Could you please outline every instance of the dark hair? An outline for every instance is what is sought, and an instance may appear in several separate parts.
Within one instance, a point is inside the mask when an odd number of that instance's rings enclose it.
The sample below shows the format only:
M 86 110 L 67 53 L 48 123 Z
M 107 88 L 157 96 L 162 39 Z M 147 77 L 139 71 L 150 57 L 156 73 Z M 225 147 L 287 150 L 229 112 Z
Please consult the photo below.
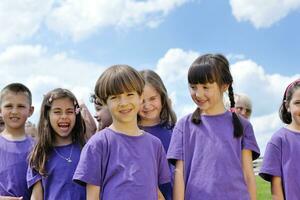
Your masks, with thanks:
M 37 139 L 38 137 L 37 143 L 34 148 L 30 155 L 29 160 L 30 167 L 34 169 L 42 175 L 45 176 L 47 172 L 46 171 L 45 166 L 49 155 L 54 148 L 53 144 L 54 140 L 53 128 L 51 127 L 49 115 L 53 101 L 59 99 L 65 98 L 69 98 L 74 104 L 74 108 L 76 116 L 75 124 L 71 132 L 72 140 L 73 142 L 78 143 L 82 148 L 85 143 L 84 135 L 85 131 L 85 124 L 79 111 L 79 105 L 77 100 L 73 93 L 67 89 L 57 88 L 47 93 L 44 97 L 42 102 L 39 121 L 38 126 L 38 134 Z
M 297 79 L 288 85 L 285 91 L 281 105 L 279 109 L 279 115 L 281 120 L 286 124 L 290 124 L 292 121 L 291 113 L 287 110 L 288 106 L 289 105 L 293 95 L 296 89 L 300 88 L 300 79 Z
M 104 105 L 100 102 L 99 98 L 96 98 L 98 97 L 94 94 L 91 94 L 89 99 L 91 103 L 95 103 L 94 104 L 99 106 L 103 106 Z
M 228 85 L 228 94 L 230 102 L 230 108 L 234 108 L 235 105 L 234 96 L 232 85 L 233 81 L 232 76 L 230 72 L 228 60 L 224 56 L 220 54 L 204 54 L 206 55 L 199 56 L 192 64 L 189 69 L 188 74 L 188 80 L 189 84 L 201 84 L 212 83 L 216 82 L 219 87 L 224 85 Z M 234 128 L 234 137 L 241 137 L 243 134 L 243 127 L 236 113 L 234 111 L 232 114 L 232 120 Z M 196 124 L 201 124 L 201 112 L 200 108 L 197 108 L 192 115 L 192 122 Z
M 17 94 L 18 93 L 25 93 L 23 94 L 27 95 L 30 107 L 32 104 L 32 95 L 29 89 L 24 85 L 20 83 L 12 83 L 6 86 L 1 90 L 0 99 L 0 104 L 2 103 L 3 99 L 3 98 L 7 93 L 8 92 L 13 92 Z
M 139 73 L 133 68 L 127 65 L 113 65 L 104 71 L 99 78 L 96 83 L 94 91 L 97 99 L 99 99 L 102 104 L 106 104 L 107 100 L 109 96 L 114 95 L 121 94 L 125 92 L 130 92 L 135 91 L 140 95 L 142 94 L 145 83 L 143 79 Z
M 169 129 L 173 128 L 177 120 L 176 115 L 172 108 L 171 102 L 169 99 L 168 95 L 167 90 L 162 80 L 159 75 L 155 72 L 151 70 L 144 70 L 140 71 L 140 73 L 145 80 L 145 84 L 149 84 L 150 85 L 159 93 L 161 100 L 162 105 L 162 109 L 160 113 L 160 124 L 165 127 Z

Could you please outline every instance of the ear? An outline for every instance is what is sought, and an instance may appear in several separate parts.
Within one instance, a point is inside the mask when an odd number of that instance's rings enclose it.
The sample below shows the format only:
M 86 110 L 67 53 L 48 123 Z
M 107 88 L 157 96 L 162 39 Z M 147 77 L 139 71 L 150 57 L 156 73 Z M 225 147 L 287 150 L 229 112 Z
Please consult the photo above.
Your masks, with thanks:
M 227 91 L 229 87 L 229 85 L 228 84 L 224 84 L 223 86 L 222 84 L 221 91 L 223 92 Z
M 27 117 L 29 117 L 33 114 L 34 110 L 34 106 L 30 106 L 29 112 L 29 116 Z

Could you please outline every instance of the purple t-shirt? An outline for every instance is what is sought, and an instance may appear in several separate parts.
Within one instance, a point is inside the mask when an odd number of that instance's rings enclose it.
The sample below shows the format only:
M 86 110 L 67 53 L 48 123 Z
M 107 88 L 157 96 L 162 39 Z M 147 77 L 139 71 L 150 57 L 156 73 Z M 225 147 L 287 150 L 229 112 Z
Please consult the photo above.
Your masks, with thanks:
M 159 184 L 170 182 L 170 174 L 164 149 L 159 139 L 146 132 L 139 136 L 130 136 L 120 133 L 114 131 L 109 128 L 105 128 L 93 136 L 83 148 L 78 166 L 74 175 L 73 180 L 82 184 L 90 184 L 100 186 L 101 190 L 100 195 L 100 199 L 107 200 L 130 200 L 134 199 L 153 200 L 157 199 L 157 189 Z
M 183 160 L 184 164 L 185 196 L 185 200 L 203 199 L 207 200 L 224 199 L 232 199 L 247 200 L 250 198 L 244 178 L 243 174 L 241 157 L 242 149 L 248 149 L 253 151 L 253 158 L 256 159 L 259 155 L 259 149 L 254 135 L 252 126 L 246 119 L 239 118 L 243 126 L 244 134 L 241 138 L 234 138 L 233 134 L 232 113 L 227 111 L 224 113 L 212 116 L 206 115 L 201 115 L 201 124 L 195 124 L 191 122 L 191 114 L 184 117 L 177 123 L 173 131 L 170 146 L 168 152 L 167 157 L 173 164 L 175 160 Z
M 160 124 L 152 126 L 140 126 L 140 130 L 141 129 L 159 138 L 163 145 L 166 152 L 168 151 L 169 146 L 172 134 L 172 129 L 168 129 Z
M 281 177 L 282 181 L 285 198 L 287 200 L 292 200 L 300 198 L 300 164 L 299 160 L 300 156 L 300 133 L 294 132 L 285 128 L 281 128 L 274 134 L 269 142 L 268 142 L 264 156 L 263 163 L 259 175 L 264 179 L 271 182 L 272 176 L 276 176 Z
M 53 150 L 49 156 L 46 166 L 47 177 L 42 176 L 35 171 L 29 168 L 27 172 L 27 180 L 28 188 L 30 188 L 36 183 L 41 180 L 43 189 L 44 197 L 45 200 L 82 200 L 86 199 L 85 187 L 75 184 L 72 180 L 73 175 L 78 163 L 80 157 L 80 153 L 81 149 L 79 145 L 74 143 L 68 145 L 55 147 L 57 153 Z M 70 158 L 72 162 L 68 162 L 65 158 L 67 158 L 72 154 Z
M 27 188 L 26 179 L 26 174 L 28 163 L 27 157 L 33 146 L 34 142 L 31 137 L 27 137 L 22 141 L 10 141 L 6 139 L 0 135 L 0 196 L 8 196 L 19 197 L 23 196 L 24 200 L 30 200 L 30 192 Z

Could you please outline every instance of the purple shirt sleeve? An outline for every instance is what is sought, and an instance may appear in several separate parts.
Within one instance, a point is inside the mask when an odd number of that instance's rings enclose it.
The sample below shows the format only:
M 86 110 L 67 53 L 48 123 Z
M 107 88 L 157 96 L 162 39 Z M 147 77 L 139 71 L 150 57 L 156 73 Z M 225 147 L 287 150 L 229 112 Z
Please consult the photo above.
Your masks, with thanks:
M 261 167 L 259 175 L 265 180 L 267 181 L 271 181 L 272 176 L 277 176 L 281 177 L 282 176 L 281 167 L 281 157 L 282 157 L 280 145 L 280 137 L 273 136 L 271 140 L 267 145 L 263 161 L 262 167 Z
M 39 181 L 41 181 L 42 177 L 41 175 L 34 170 L 32 168 L 28 167 L 26 179 L 27 181 L 27 187 L 30 188 Z
M 73 180 L 78 183 L 82 185 L 90 184 L 98 186 L 101 186 L 102 172 L 101 174 L 102 166 L 102 160 L 101 160 L 103 152 L 102 149 L 103 149 L 103 145 L 101 140 L 95 140 L 99 137 L 92 137 L 82 150 L 80 157 L 80 159 L 73 177 Z
M 175 127 L 173 131 L 170 144 L 167 155 L 167 159 L 174 165 L 176 160 L 183 160 L 183 132 L 180 125 L 182 123 L 178 123 Z
M 260 151 L 255 137 L 252 125 L 248 122 L 243 124 L 244 128 L 244 134 L 242 140 L 242 147 L 243 149 L 247 149 L 252 151 L 252 159 L 254 160 L 258 158 L 260 154 Z
M 163 145 L 159 145 L 161 146 L 159 150 L 160 154 L 158 159 L 159 163 L 158 170 L 158 184 L 162 184 L 170 182 L 170 171 L 168 166 L 168 162 L 167 162 L 165 150 L 164 151 Z

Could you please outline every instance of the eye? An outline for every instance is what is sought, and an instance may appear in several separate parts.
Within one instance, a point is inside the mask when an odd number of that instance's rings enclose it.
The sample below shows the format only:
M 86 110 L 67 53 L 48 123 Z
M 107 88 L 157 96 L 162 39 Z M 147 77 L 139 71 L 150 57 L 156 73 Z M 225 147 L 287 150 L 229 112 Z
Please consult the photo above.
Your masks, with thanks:
M 113 100 L 117 98 L 115 95 L 113 95 L 108 98 L 111 100 Z
M 72 109 L 73 110 L 68 110 L 65 112 L 69 115 L 75 114 L 73 113 L 76 112 Z
M 133 96 L 135 94 L 133 93 L 128 93 L 127 96 Z

